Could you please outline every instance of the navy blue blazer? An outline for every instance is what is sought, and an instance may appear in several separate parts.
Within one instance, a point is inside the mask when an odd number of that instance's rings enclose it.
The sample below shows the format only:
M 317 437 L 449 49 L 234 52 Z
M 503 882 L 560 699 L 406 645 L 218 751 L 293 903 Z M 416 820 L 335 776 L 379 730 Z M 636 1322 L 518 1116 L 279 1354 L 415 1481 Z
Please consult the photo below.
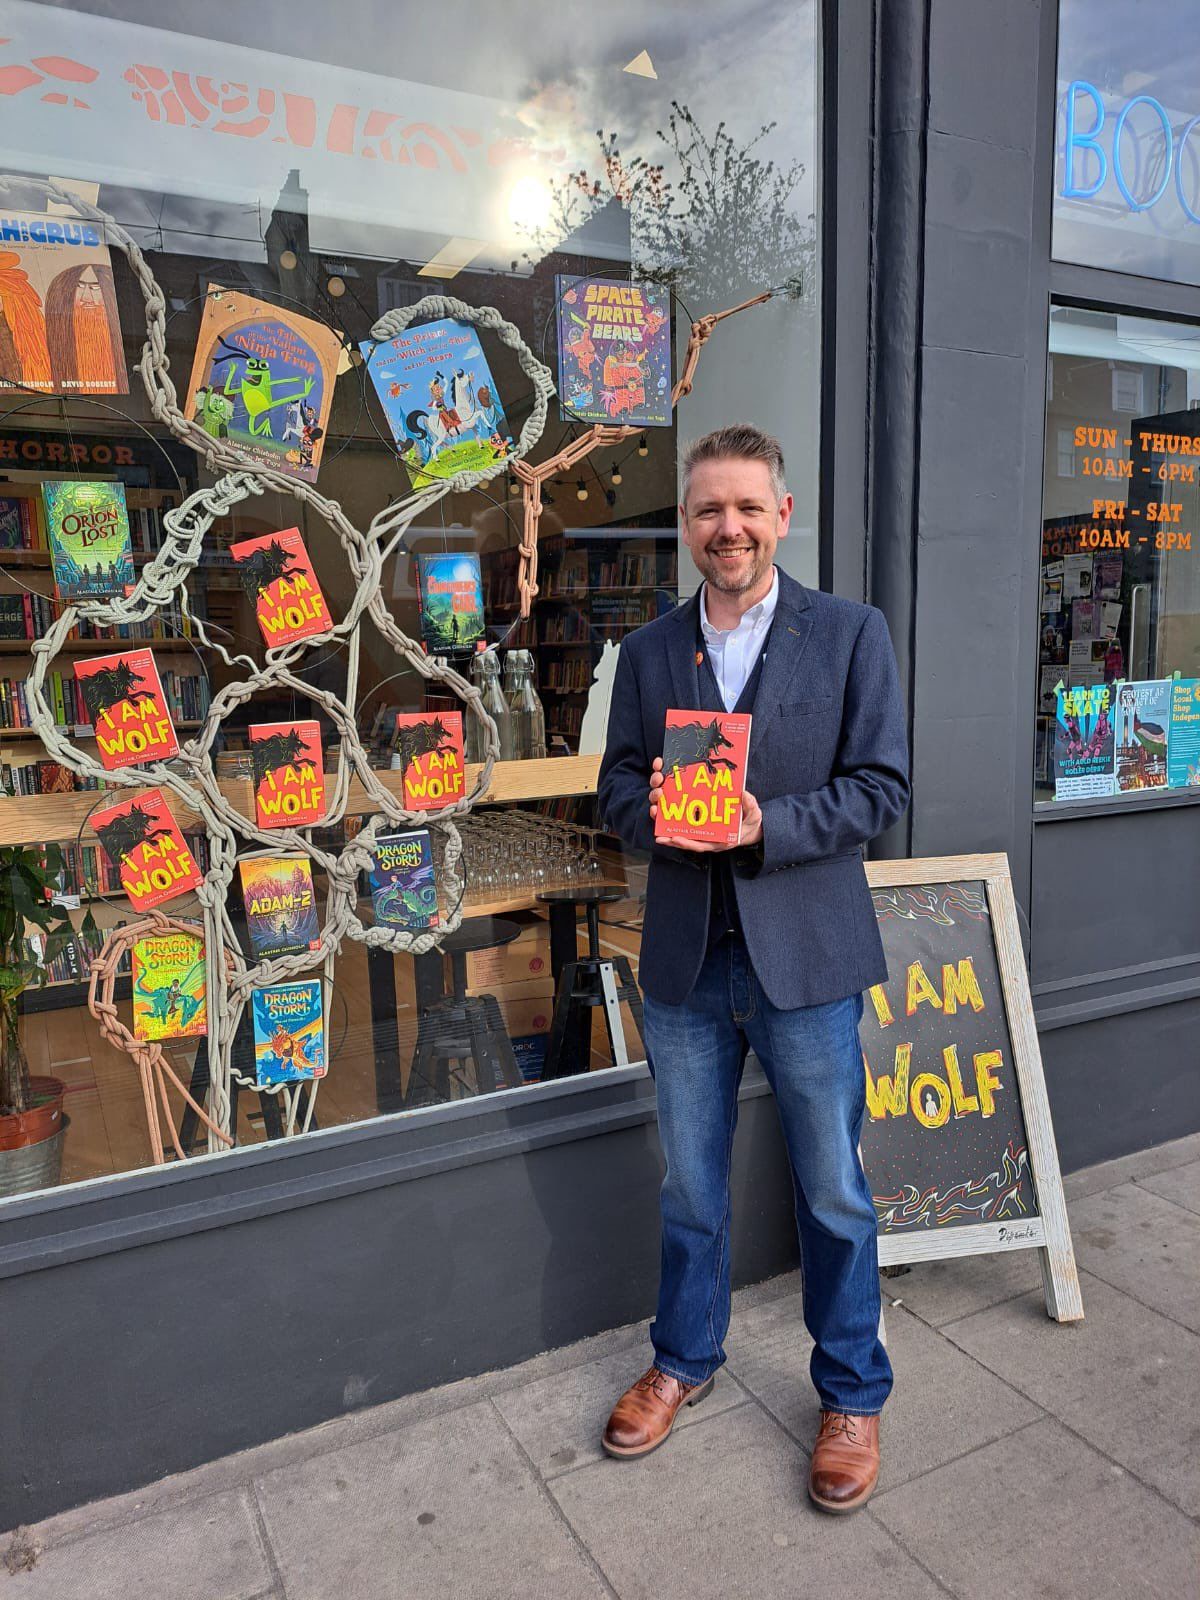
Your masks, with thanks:
M 907 736 L 894 653 L 885 619 L 878 609 L 803 587 L 781 571 L 778 602 L 753 709 L 746 786 L 763 808 L 763 849 L 736 852 L 732 874 L 744 937 L 755 972 L 770 1001 L 781 1009 L 831 1002 L 887 980 L 887 968 L 863 865 L 862 847 L 899 817 L 909 799 Z M 665 1004 L 683 1004 L 694 986 L 707 949 L 712 854 L 694 854 L 655 844 L 647 802 L 651 761 L 662 754 L 666 710 L 701 708 L 696 652 L 698 595 L 664 616 L 634 631 L 621 643 L 597 795 L 604 824 L 628 845 L 651 854 L 639 973 L 644 992 Z

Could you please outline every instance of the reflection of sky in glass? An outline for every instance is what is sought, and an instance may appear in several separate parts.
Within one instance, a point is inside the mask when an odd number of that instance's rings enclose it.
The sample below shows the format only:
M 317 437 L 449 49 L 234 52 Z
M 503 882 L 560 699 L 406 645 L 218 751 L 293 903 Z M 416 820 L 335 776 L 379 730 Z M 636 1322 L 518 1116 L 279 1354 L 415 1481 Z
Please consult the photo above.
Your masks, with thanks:
M 1060 0 L 1054 239 L 1055 257 L 1138 274 L 1200 283 L 1200 223 L 1188 217 L 1179 195 L 1200 216 L 1200 125 L 1186 138 L 1181 171 L 1179 145 L 1193 119 L 1200 115 L 1200 41 L 1195 0 Z M 1066 88 L 1073 80 L 1092 84 L 1104 101 L 1105 117 L 1098 136 L 1106 164 L 1105 182 L 1093 197 L 1066 197 Z M 1152 96 L 1162 107 L 1171 126 L 1172 159 L 1169 171 L 1164 164 L 1166 141 L 1157 111 L 1143 102 L 1130 112 L 1121 141 L 1121 171 L 1134 202 L 1145 202 L 1162 189 L 1161 199 L 1142 210 L 1135 209 L 1122 193 L 1113 170 L 1113 134 L 1122 109 L 1136 96 Z M 1089 188 L 1101 171 L 1098 157 L 1078 143 L 1071 169 L 1075 187 Z M 1097 126 L 1094 101 L 1083 92 L 1076 97 L 1077 133 L 1087 135 Z
M 528 246 L 528 227 L 549 190 L 573 172 L 603 173 L 597 130 L 616 135 L 623 157 L 668 162 L 667 179 L 679 181 L 680 168 L 656 133 L 666 129 L 673 100 L 689 108 L 709 138 L 723 118 L 736 148 L 744 148 L 766 123 L 777 123 L 754 153 L 785 168 L 798 159 L 805 168 L 785 204 L 800 219 L 815 209 L 816 0 L 783 7 L 765 0 L 667 3 L 513 0 L 489 9 L 475 0 L 440 0 L 432 5 L 359 0 L 351 7 L 198 8 L 181 0 L 87 0 L 75 6 L 0 0 L 7 62 L 65 48 L 103 69 L 87 138 L 63 134 L 72 113 L 23 100 L 0 151 L 20 171 L 54 160 L 62 171 L 104 180 L 126 223 L 178 237 L 177 247 L 195 251 L 202 235 L 223 236 L 223 254 L 242 254 L 235 241 L 253 241 L 293 167 L 307 193 L 314 249 L 426 259 L 452 237 L 480 242 L 479 264 L 505 265 Z M 342 102 L 444 127 L 467 126 L 479 140 L 461 169 L 434 172 L 316 150 L 295 150 L 271 130 L 265 139 L 220 137 L 210 130 L 153 124 L 121 78 L 134 61 L 272 87 L 314 97 L 322 124 L 328 108 Z M 622 70 L 645 50 L 657 79 Z M 515 141 L 505 160 L 492 158 L 496 140 Z M 165 173 L 171 173 L 177 194 L 163 194 Z

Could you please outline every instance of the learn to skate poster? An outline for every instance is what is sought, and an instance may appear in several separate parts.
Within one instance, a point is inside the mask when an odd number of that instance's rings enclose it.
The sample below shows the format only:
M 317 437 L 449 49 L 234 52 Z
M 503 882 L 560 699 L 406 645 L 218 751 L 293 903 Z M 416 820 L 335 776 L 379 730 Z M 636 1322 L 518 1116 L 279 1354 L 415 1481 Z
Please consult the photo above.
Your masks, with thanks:
M 1019 1087 L 985 883 L 974 881 L 880 888 L 871 892 L 890 977 L 867 992 L 860 1033 L 865 1075 L 866 1112 L 861 1135 L 862 1162 L 872 1191 L 880 1234 L 936 1233 L 952 1227 L 1004 1222 L 1014 1244 L 1022 1238 L 1021 1227 L 1038 1213 Z
M 646 427 L 672 424 L 670 290 L 616 279 L 559 275 L 556 279 L 559 398 L 564 414 L 579 421 Z
M 128 394 L 128 383 L 110 255 L 101 224 L 70 218 L 0 210 L 0 389 L 21 389 L 56 395 Z
M 1129 792 L 1166 786 L 1168 779 L 1168 757 L 1173 679 L 1136 682 L 1119 682 L 1113 686 L 1115 696 L 1116 786 L 1120 792 Z
M 441 319 L 404 330 L 396 337 L 377 343 L 368 339 L 360 345 L 373 384 L 414 489 L 420 489 L 464 471 L 481 471 L 506 458 L 511 447 L 511 434 L 500 396 L 474 326 L 452 319 Z
M 214 438 L 228 441 L 260 464 L 311 483 L 316 482 L 332 406 L 334 385 L 343 346 L 339 335 L 318 321 L 238 292 L 209 285 L 184 410 L 186 416 Z
M 1054 752 L 1055 800 L 1079 799 L 1108 795 L 1114 793 L 1114 730 L 1112 718 L 1112 687 L 1107 684 L 1068 687 L 1057 686 Z

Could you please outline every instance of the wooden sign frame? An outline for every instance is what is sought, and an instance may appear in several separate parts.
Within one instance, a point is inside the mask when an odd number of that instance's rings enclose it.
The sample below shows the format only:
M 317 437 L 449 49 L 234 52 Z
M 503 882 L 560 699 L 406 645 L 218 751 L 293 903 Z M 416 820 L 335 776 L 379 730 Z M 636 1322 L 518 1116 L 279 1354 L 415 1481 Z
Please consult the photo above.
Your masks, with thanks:
M 1081 1321 L 1084 1315 L 1046 1087 L 1008 860 L 1002 853 L 867 862 L 866 873 L 870 889 L 976 881 L 984 882 L 1031 1166 L 1039 1215 L 1014 1222 L 974 1224 L 925 1233 L 880 1235 L 878 1245 L 880 1266 L 1031 1248 L 1039 1251 L 1048 1315 L 1059 1321 Z

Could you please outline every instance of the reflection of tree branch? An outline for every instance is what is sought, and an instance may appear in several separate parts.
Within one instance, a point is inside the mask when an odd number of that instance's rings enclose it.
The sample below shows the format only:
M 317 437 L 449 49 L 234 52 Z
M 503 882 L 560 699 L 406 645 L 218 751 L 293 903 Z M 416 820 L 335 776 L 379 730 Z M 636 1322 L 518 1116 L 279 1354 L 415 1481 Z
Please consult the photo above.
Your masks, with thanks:
M 815 231 L 813 215 L 798 217 L 791 200 L 807 169 L 798 160 L 784 168 L 754 152 L 776 125 L 764 124 L 746 143 L 738 145 L 722 120 L 708 136 L 687 107 L 673 101 L 667 129 L 657 133 L 679 175 L 676 184 L 666 180 L 666 164 L 622 155 L 617 134 L 599 132 L 599 177 L 582 169 L 554 187 L 554 222 L 531 236 L 530 260 L 539 259 L 614 199 L 630 212 L 634 254 L 633 271 L 641 279 L 680 289 L 701 300 L 732 298 L 762 276 L 764 263 L 776 281 L 790 281 L 798 294 L 809 297 L 815 284 Z

